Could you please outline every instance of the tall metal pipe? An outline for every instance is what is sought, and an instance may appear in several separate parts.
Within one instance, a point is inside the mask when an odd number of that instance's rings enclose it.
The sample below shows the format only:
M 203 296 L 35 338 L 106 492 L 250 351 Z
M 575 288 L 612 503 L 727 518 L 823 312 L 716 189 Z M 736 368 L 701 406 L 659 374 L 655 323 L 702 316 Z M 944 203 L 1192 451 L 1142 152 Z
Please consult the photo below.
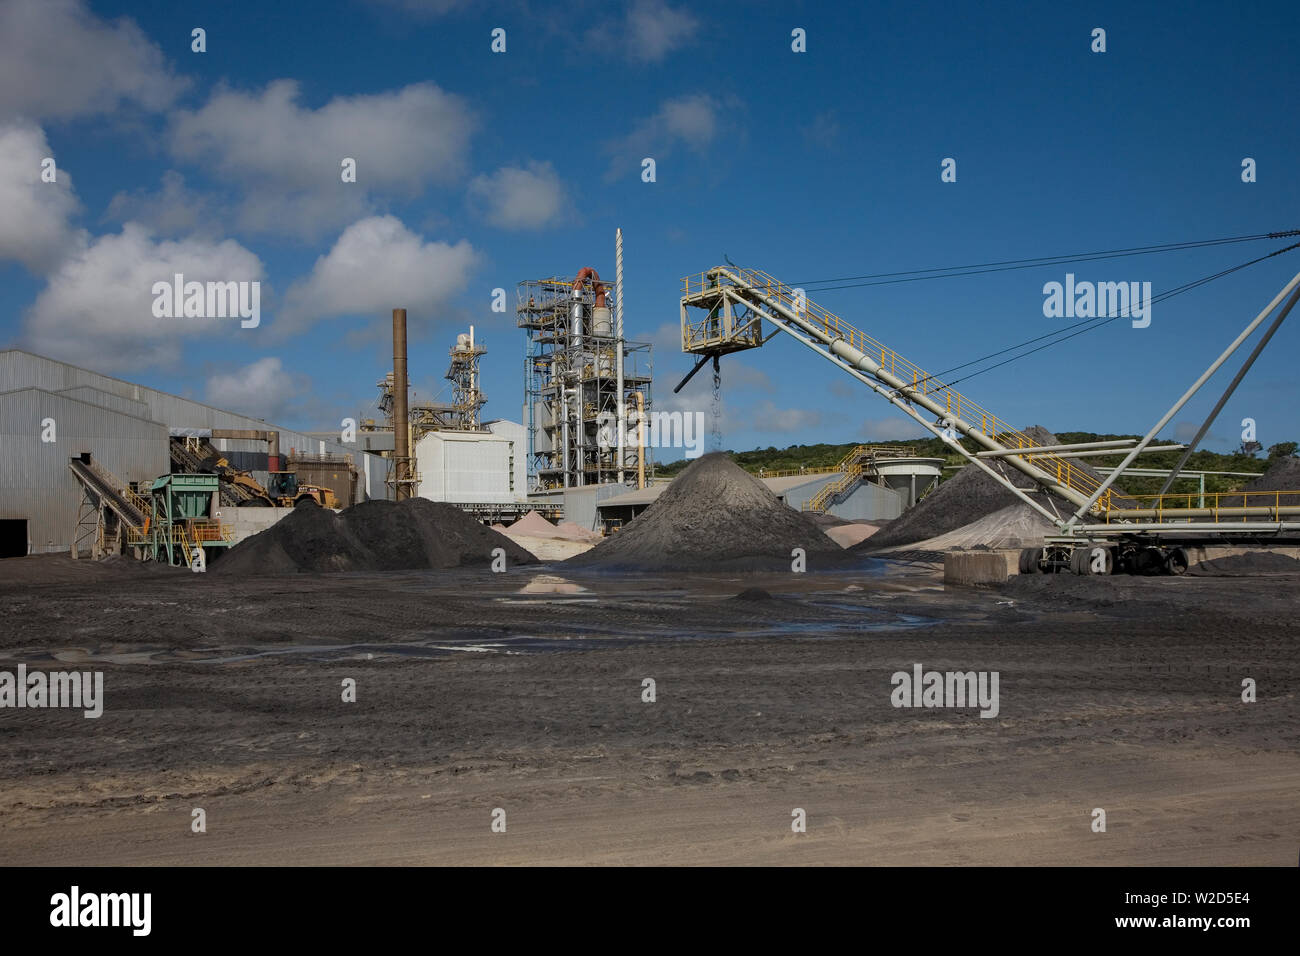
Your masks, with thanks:
M 636 395 L 638 410 L 638 489 L 645 489 L 645 436 L 644 393 L 637 390 Z
M 407 342 L 406 309 L 394 308 L 392 312 L 393 328 L 393 353 L 394 389 L 393 401 L 395 476 L 395 499 L 399 501 L 409 497 L 409 459 Z
M 563 487 L 567 489 L 570 485 L 570 419 L 569 398 L 572 390 L 561 387 L 561 406 L 563 418 L 562 427 L 562 463 Z
M 624 304 L 623 239 L 620 227 L 616 231 L 616 302 L 615 325 L 616 355 L 617 445 L 617 479 L 620 484 L 624 482 L 626 411 L 624 372 Z
M 576 460 L 574 466 L 576 473 L 576 485 L 580 487 L 585 486 L 585 426 L 583 402 L 583 382 L 581 372 L 579 373 L 574 391 L 576 424 L 575 449 Z

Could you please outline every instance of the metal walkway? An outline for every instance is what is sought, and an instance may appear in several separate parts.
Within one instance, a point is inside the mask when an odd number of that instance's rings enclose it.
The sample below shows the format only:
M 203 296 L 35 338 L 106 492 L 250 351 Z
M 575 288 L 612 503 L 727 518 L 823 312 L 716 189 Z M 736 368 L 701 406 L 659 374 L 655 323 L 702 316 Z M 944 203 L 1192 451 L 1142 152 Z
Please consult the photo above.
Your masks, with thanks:
M 802 510 L 823 513 L 843 495 L 864 479 L 878 459 L 906 457 L 916 457 L 916 449 L 910 446 L 858 445 L 848 453 L 833 471 L 841 473 L 841 477 L 826 484 L 811 498 L 803 504 Z

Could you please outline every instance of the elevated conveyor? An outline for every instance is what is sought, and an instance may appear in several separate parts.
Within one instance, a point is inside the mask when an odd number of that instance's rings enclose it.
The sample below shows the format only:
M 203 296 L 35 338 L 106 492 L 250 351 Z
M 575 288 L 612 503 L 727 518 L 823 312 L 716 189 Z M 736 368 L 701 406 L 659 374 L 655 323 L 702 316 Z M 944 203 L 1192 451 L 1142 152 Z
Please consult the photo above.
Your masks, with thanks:
M 958 435 L 970 438 L 984 450 L 1003 453 L 1002 460 L 1076 506 L 1087 506 L 1102 482 L 1063 457 L 1050 453 L 1015 455 L 1015 450 L 1038 448 L 1038 442 L 875 339 L 763 271 L 718 266 L 701 275 L 685 278 L 681 302 L 683 350 L 697 355 L 722 354 L 760 346 L 764 340 L 761 324 L 764 318 L 855 375 L 910 414 L 933 433 L 959 448 Z M 1118 492 L 1108 489 L 1088 509 L 1098 517 L 1121 505 Z M 688 318 L 688 308 L 703 309 L 703 319 Z M 1056 516 L 1035 505 L 1036 509 L 1055 521 Z M 935 419 L 927 419 L 915 409 L 929 412 Z
M 140 528 L 144 526 L 149 507 L 145 499 L 131 491 L 110 472 L 90 460 L 72 459 L 69 464 L 69 468 L 82 485 L 85 492 L 100 508 L 109 508 L 127 527 Z
M 767 340 L 762 323 L 768 321 L 859 380 L 1052 522 L 1062 531 L 1032 562 L 1022 555 L 1022 569 L 1059 570 L 1068 565 L 1078 573 L 1092 573 L 1088 567 L 1120 567 L 1143 574 L 1157 565 L 1175 573 L 1186 566 L 1186 545 L 1229 537 L 1296 535 L 1300 530 L 1300 492 L 1236 493 L 1195 508 L 1185 496 L 1134 497 L 1116 492 L 1111 483 L 1146 450 L 1156 450 L 1150 443 L 1195 393 L 1275 309 L 1277 326 L 1300 298 L 1300 275 L 1296 276 L 1244 330 L 1142 439 L 1067 445 L 1044 446 L 874 338 L 764 272 L 727 265 L 684 279 L 681 301 L 682 350 L 707 359 L 763 345 Z M 1075 506 L 1073 516 L 1054 513 L 989 465 L 997 460 L 1031 478 L 1037 485 Z M 1104 479 L 1073 464 L 1072 458 L 1123 452 L 1125 460 Z M 848 472 L 836 485 L 823 490 L 828 500 L 859 478 Z M 965 437 L 980 449 L 971 453 L 959 439 Z M 1187 446 L 1173 445 L 1158 450 L 1181 450 Z

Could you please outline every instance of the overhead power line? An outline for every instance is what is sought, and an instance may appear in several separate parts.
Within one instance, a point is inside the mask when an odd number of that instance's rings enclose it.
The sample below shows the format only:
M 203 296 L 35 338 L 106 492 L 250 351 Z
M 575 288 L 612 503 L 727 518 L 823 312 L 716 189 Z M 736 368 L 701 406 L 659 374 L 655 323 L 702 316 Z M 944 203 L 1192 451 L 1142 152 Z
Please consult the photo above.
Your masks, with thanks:
M 948 387 L 1046 349 L 1080 335 L 1100 328 L 1122 318 L 1130 317 L 1132 313 L 1132 302 L 1130 307 L 1114 315 L 1091 318 L 1082 321 L 995 351 L 975 359 L 927 376 L 927 379 L 935 379 L 1042 342 L 1043 344 L 1005 359 L 992 365 L 973 371 L 947 384 Z M 1291 245 L 1224 270 L 1186 283 L 1152 297 L 1147 303 L 1148 307 L 1157 302 L 1162 302 L 1263 261 L 1300 247 L 1300 242 Z
M 788 283 L 811 292 L 819 292 L 992 273 L 1048 266 L 1211 247 L 1253 241 L 1300 236 L 1300 228 L 1282 231 L 1249 235 L 1125 248 L 1073 254 L 998 261 L 968 265 L 808 280 Z

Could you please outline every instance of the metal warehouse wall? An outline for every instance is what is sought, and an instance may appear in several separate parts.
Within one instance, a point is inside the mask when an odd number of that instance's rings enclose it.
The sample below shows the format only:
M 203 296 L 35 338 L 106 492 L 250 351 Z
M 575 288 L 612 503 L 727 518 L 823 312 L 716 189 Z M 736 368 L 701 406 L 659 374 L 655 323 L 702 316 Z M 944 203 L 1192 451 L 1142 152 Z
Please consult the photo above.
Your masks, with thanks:
M 147 404 L 88 386 L 79 387 L 61 390 L 57 393 L 95 405 L 108 408 L 119 412 L 141 418 L 150 419 L 150 410 Z
M 68 468 L 69 460 L 86 452 L 124 482 L 151 480 L 169 469 L 167 429 L 163 425 L 73 399 L 67 396 L 29 388 L 0 394 L 0 518 L 26 518 L 32 552 L 67 551 L 70 545 L 82 496 L 81 487 Z M 41 421 L 47 418 L 55 420 L 55 442 L 43 442 Z
M 281 453 L 286 456 L 291 448 L 310 454 L 352 454 L 360 475 L 358 482 L 358 500 L 388 497 L 384 467 L 373 462 L 368 469 L 361 459 L 367 456 L 357 447 L 322 440 L 257 419 L 221 410 L 207 405 L 19 350 L 0 351 L 0 391 L 33 387 L 50 391 L 75 390 L 88 401 L 94 402 L 93 389 L 148 408 L 147 417 L 170 428 L 273 429 L 280 431 Z M 230 452 L 227 457 L 235 467 L 251 471 L 259 481 L 267 481 L 267 450 L 264 442 L 226 441 L 222 450 Z M 171 467 L 165 463 L 159 475 Z

